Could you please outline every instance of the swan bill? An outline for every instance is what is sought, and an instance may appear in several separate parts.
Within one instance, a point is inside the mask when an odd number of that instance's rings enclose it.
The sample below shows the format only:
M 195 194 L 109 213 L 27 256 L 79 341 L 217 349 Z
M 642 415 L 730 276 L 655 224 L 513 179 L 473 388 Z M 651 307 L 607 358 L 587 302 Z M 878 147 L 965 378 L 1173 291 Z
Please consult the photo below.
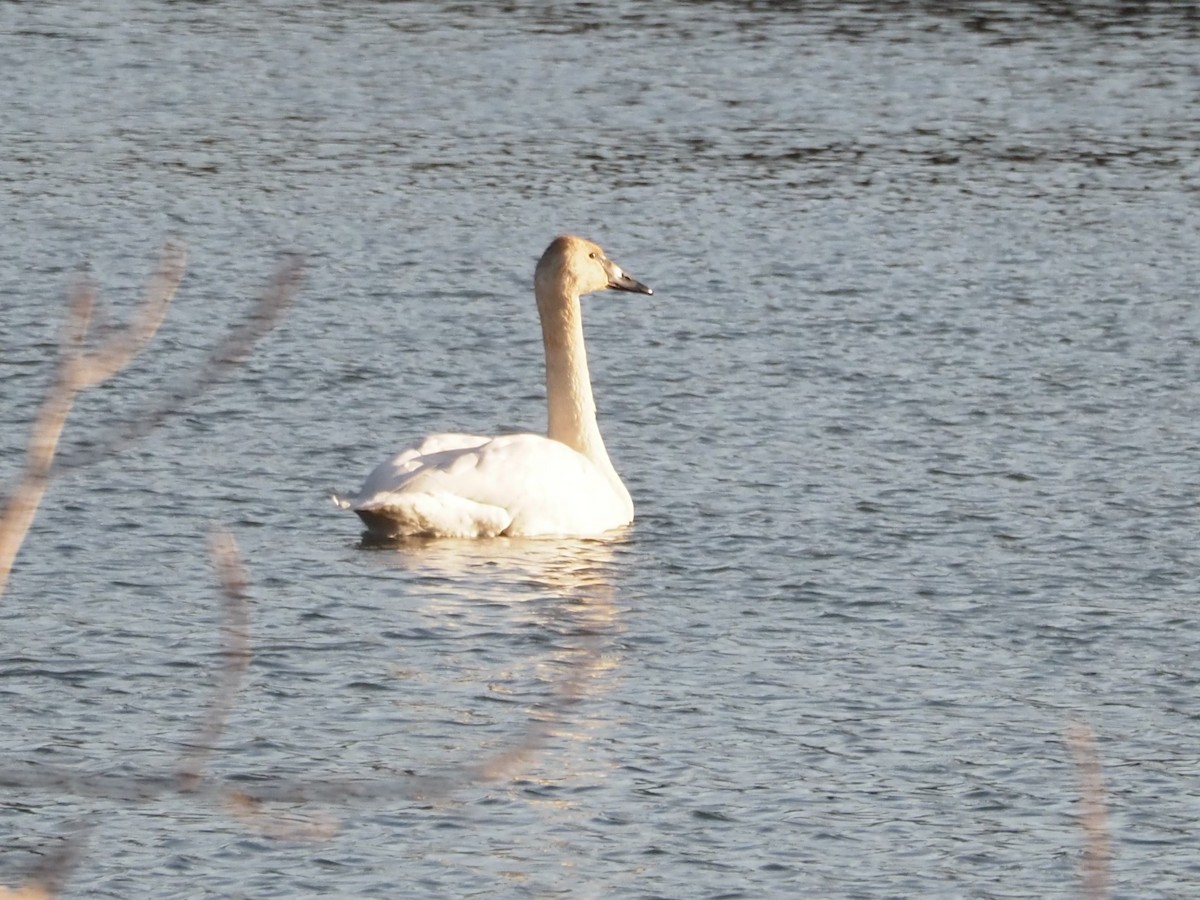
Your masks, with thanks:
M 650 287 L 636 280 L 605 255 L 597 247 L 597 251 L 592 254 L 592 258 L 596 259 L 601 265 L 607 278 L 607 289 L 617 290 L 652 295 L 653 291 Z
M 613 271 L 609 271 L 609 282 L 607 286 L 610 289 L 652 295 L 654 293 L 652 288 L 636 280 L 618 268 L 613 266 Z

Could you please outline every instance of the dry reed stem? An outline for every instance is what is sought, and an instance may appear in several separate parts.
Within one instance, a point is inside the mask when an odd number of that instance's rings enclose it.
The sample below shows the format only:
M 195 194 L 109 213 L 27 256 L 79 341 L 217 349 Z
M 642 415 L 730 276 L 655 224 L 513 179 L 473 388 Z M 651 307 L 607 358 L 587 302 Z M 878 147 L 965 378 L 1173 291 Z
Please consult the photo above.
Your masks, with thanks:
M 1111 856 L 1110 838 L 1106 805 L 1106 794 L 1093 731 L 1090 727 L 1081 723 L 1073 723 L 1067 728 L 1065 740 L 1073 755 L 1080 780 L 1080 824 L 1084 837 L 1084 847 L 1080 865 L 1084 897 L 1090 900 L 1104 900 L 1109 897 L 1109 875 Z

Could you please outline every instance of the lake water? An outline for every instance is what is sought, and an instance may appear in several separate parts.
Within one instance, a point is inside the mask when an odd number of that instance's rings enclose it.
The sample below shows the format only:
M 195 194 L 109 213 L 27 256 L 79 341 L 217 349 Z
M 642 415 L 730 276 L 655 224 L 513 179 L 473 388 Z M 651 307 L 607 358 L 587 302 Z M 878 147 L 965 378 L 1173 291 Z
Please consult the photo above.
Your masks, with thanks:
M 0 602 L 0 883 L 17 884 L 82 827 L 65 897 L 250 897 L 1078 897 L 1080 772 L 1063 737 L 1075 721 L 1092 727 L 1103 772 L 1117 896 L 1194 897 L 1200 884 L 1200 656 L 1194 630 L 1200 593 L 1200 23 L 1188 4 L 893 3 L 621 2 L 606 4 L 132 2 L 1 4 L 0 477 L 12 477 L 53 365 L 65 291 L 85 261 L 116 315 L 128 314 L 168 235 L 187 242 L 191 264 L 165 327 L 135 367 L 78 403 L 62 443 L 67 456 L 147 409 L 197 366 L 289 251 L 305 255 L 307 277 L 288 318 L 236 374 L 135 447 L 54 483 Z M 566 230 L 594 238 L 656 294 L 585 300 L 591 366 L 607 447 L 638 503 L 636 524 L 614 542 L 439 542 L 367 550 L 356 521 L 327 502 L 390 453 L 428 431 L 544 428 L 540 341 L 530 289 L 532 265 L 551 237 Z M 253 605 L 253 661 L 211 766 L 213 786 L 192 796 L 161 789 L 203 720 L 221 665 L 220 610 L 205 535 L 228 526 L 246 559 Z M 223 785 L 261 797 L 267 814 L 247 821 L 217 795 Z

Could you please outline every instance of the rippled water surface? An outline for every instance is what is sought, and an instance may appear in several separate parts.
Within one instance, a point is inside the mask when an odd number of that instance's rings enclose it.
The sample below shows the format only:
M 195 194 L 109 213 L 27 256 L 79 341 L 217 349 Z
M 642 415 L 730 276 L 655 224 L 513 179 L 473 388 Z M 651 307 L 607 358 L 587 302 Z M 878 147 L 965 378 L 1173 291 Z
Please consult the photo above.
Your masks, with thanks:
M 1063 737 L 1073 721 L 1092 727 L 1103 771 L 1115 893 L 1131 897 L 1193 897 L 1200 879 L 1197 490 L 1200 486 L 1200 26 L 1186 4 L 1110 4 L 690 3 L 534 4 L 101 2 L 1 4 L 0 475 L 13 477 L 53 364 L 65 292 L 84 261 L 115 315 L 127 315 L 167 235 L 186 241 L 191 263 L 168 320 L 144 359 L 77 405 L 62 442 L 68 456 L 152 405 L 198 365 L 288 251 L 305 255 L 307 279 L 287 320 L 235 375 L 132 449 L 54 482 L 0 605 L 0 883 L 17 884 L 82 828 L 66 896 L 1078 897 L 1080 772 Z M 388 453 L 430 430 L 543 428 L 540 340 L 529 285 L 536 255 L 560 231 L 585 233 L 656 290 L 654 298 L 599 294 L 585 303 L 591 365 L 606 441 L 639 506 L 636 524 L 614 542 L 439 542 L 365 550 L 356 522 L 327 503 L 328 488 L 352 489 Z M 210 705 L 222 662 L 219 603 L 204 536 L 223 523 L 244 552 L 253 602 L 253 660 L 201 791 L 183 795 L 164 788 Z M 265 801 L 258 815 L 228 799 L 234 788 Z

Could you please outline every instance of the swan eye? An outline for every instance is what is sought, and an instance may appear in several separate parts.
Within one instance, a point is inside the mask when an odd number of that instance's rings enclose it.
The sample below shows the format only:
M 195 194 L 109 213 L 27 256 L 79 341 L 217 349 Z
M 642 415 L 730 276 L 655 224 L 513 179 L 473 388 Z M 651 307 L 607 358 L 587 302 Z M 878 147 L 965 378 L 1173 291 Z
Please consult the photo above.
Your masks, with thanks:
M 593 260 L 597 258 L 597 255 L 594 251 L 589 253 L 589 258 L 593 259 Z

